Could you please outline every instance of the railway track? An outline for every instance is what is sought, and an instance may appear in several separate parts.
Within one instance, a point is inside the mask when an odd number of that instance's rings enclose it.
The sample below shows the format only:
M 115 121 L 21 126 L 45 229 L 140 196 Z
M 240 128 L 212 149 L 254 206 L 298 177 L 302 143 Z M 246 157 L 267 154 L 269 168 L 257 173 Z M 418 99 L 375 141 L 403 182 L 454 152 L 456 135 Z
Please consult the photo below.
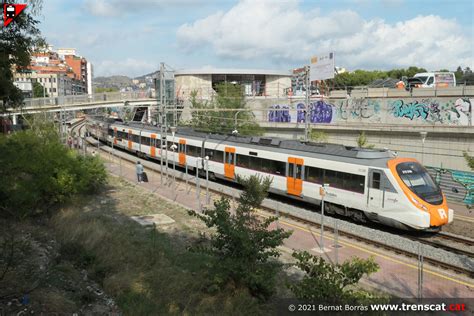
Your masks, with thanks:
M 474 240 L 462 236 L 445 233 L 441 232 L 437 234 L 426 238 L 421 237 L 413 239 L 424 244 L 430 245 L 434 247 L 443 249 L 447 251 L 472 258 L 474 258 Z M 451 244 L 446 244 L 449 242 Z M 468 248 L 466 249 L 462 248 Z
M 381 249 L 389 251 L 398 255 L 403 255 L 408 258 L 418 258 L 419 254 L 396 247 L 388 245 L 378 241 L 362 237 L 347 231 L 341 231 L 339 228 L 338 234 L 347 238 L 353 240 Z M 460 267 L 443 262 L 426 256 L 425 253 L 424 262 L 436 267 L 449 270 L 459 274 L 466 275 L 474 279 L 474 272 L 472 269 Z M 292 214 L 287 212 L 266 207 L 261 208 L 267 212 L 298 222 L 302 223 L 311 227 L 320 228 L 320 224 L 316 222 L 301 218 Z M 406 237 L 410 239 L 439 248 L 442 248 L 447 251 L 458 254 L 465 255 L 469 257 L 474 257 L 474 252 L 460 250 L 454 247 L 446 245 L 442 243 L 425 239 Z M 230 197 L 230 194 L 209 188 L 209 191 L 219 195 L 224 195 Z M 457 238 L 456 242 L 461 242 L 462 236 L 457 237 L 449 236 L 450 237 L 440 237 L 446 239 L 450 238 L 452 239 Z M 326 224 L 325 225 L 325 230 L 334 233 L 334 229 Z M 135 158 L 123 157 L 123 159 L 133 163 L 135 162 Z M 109 153 L 108 151 L 104 149 L 104 145 L 109 148 L 111 147 L 103 143 L 99 150 Z M 159 172 L 159 168 L 156 169 L 145 166 L 145 169 L 153 170 L 155 172 Z M 472 241 L 463 240 L 462 242 L 469 243 L 468 245 L 472 246 Z M 176 181 L 184 181 L 183 179 L 176 178 Z M 129 152 L 126 154 L 132 156 Z M 448 235 L 440 233 L 444 236 Z

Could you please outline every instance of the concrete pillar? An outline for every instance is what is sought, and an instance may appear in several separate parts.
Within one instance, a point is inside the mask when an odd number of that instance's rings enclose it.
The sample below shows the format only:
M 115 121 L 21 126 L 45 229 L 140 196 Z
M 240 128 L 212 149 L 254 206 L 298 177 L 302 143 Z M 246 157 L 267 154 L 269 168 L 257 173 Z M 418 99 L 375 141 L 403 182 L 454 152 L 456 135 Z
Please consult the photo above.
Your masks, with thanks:
M 17 115 L 13 115 L 12 122 L 13 125 L 17 125 Z
M 147 121 L 150 125 L 151 123 L 151 107 L 149 107 L 151 106 L 147 107 Z

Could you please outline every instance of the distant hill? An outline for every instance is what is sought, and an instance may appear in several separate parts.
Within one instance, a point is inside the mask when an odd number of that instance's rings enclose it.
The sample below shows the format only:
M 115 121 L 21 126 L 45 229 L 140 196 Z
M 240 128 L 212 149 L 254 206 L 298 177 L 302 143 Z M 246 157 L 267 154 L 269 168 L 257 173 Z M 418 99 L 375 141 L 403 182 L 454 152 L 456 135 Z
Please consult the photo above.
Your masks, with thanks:
M 119 75 L 114 75 L 116 76 L 102 77 L 95 77 L 93 80 L 94 87 L 99 88 L 113 88 L 120 89 L 128 87 L 132 85 L 132 79 L 127 76 Z
M 141 82 L 145 81 L 146 76 L 147 77 L 150 77 L 155 78 L 159 72 L 160 71 L 156 71 L 154 72 L 140 76 L 133 78 L 139 80 Z

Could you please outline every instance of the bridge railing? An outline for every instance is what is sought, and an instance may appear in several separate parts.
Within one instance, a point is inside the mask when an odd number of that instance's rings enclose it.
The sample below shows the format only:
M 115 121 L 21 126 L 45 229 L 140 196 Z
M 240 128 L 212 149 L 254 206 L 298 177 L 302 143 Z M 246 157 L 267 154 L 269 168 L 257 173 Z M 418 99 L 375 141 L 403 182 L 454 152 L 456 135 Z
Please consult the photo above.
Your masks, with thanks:
M 139 91 L 133 91 L 129 92 L 116 92 L 108 93 L 92 94 L 74 95 L 53 97 L 39 98 L 35 98 L 25 99 L 23 103 L 24 108 L 32 107 L 51 106 L 58 106 L 71 105 L 92 103 L 107 102 L 119 101 L 128 100 L 137 100 L 151 98 L 151 94 L 149 92 Z

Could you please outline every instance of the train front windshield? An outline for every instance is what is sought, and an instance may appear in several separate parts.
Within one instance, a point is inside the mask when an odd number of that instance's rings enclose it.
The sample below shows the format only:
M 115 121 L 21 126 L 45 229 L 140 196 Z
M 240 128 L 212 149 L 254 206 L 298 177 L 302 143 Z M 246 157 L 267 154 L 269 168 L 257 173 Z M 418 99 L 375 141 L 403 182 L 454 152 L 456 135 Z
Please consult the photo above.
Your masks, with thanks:
M 423 166 L 418 163 L 414 162 L 405 162 L 397 165 L 396 169 L 399 176 L 412 192 L 425 201 L 431 204 L 438 205 L 442 204 L 443 200 L 440 188 L 433 180 L 427 171 Z

